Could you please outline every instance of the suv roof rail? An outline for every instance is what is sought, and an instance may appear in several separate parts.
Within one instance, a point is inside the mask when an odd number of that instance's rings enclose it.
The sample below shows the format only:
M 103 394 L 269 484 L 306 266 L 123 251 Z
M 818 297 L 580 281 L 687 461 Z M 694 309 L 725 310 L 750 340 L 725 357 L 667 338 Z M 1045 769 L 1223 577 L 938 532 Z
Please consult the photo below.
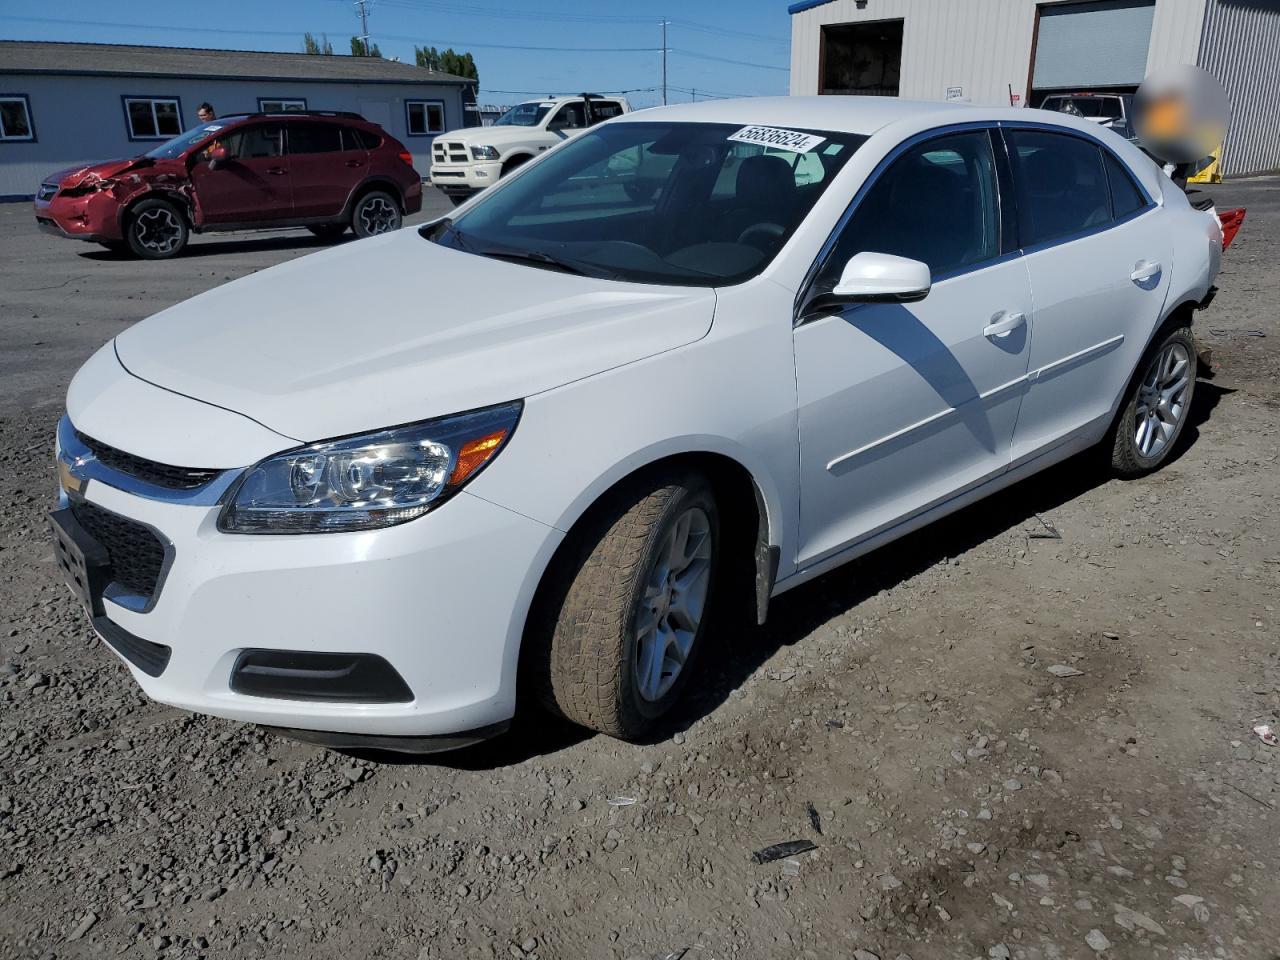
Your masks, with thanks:
M 273 116 L 313 116 L 334 117 L 348 119 L 354 119 L 369 122 L 359 112 L 348 111 L 304 110 L 300 111 L 286 110 L 288 111 L 266 112 L 262 111 L 244 114 L 246 118 Z

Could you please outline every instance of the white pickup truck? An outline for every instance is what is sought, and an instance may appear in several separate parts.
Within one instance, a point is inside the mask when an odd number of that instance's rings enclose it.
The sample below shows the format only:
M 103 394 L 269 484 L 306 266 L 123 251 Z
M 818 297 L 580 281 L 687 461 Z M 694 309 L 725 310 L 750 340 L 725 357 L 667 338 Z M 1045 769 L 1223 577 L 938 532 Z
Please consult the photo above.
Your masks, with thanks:
M 459 204 L 542 152 L 598 123 L 631 111 L 625 98 L 582 94 L 577 96 L 553 97 L 521 103 L 508 110 L 492 126 L 463 129 L 439 135 L 433 143 L 430 183 L 446 194 L 455 204 Z

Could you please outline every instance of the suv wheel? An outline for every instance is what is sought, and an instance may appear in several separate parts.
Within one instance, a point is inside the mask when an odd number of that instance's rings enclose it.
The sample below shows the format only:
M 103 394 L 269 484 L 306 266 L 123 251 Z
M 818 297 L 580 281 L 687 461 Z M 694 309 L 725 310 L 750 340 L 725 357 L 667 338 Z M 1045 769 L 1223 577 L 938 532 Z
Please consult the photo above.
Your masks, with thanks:
M 373 236 L 399 229 L 402 219 L 400 208 L 395 198 L 385 191 L 375 190 L 364 195 L 356 203 L 352 216 L 352 227 L 357 237 L 362 238 Z
M 1186 423 L 1195 387 L 1197 353 L 1190 329 L 1183 326 L 1154 341 L 1138 365 L 1139 374 L 1130 387 L 1111 434 L 1111 457 L 1113 469 L 1121 476 L 1134 477 L 1149 473 L 1162 465 L 1170 455 Z
M 184 249 L 189 238 L 189 229 L 185 218 L 175 205 L 166 200 L 156 198 L 143 200 L 132 209 L 126 233 L 126 242 L 131 252 L 144 259 L 164 259 L 176 256 Z
M 705 640 L 720 558 L 720 523 L 716 500 L 706 479 L 696 473 L 662 477 L 656 483 L 616 493 L 584 531 L 548 589 L 530 626 L 536 632 L 526 650 L 528 674 L 548 707 L 580 725 L 623 739 L 643 738 L 677 702 Z

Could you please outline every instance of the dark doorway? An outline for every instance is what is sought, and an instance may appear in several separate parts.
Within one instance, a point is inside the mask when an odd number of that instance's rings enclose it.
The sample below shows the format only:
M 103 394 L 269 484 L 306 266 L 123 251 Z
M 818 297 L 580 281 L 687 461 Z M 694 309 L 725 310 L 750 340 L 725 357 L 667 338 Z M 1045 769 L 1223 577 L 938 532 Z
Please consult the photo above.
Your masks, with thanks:
M 898 96 L 904 20 L 898 19 L 863 23 L 829 25 L 822 27 L 819 72 L 819 90 L 820 94 Z

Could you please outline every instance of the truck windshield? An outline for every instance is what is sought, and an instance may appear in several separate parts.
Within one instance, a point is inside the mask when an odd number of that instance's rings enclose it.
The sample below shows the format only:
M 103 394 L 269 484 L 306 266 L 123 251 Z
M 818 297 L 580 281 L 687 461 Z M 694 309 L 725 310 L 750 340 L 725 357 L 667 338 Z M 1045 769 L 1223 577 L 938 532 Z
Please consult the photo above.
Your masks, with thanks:
M 510 109 L 495 121 L 493 125 L 537 126 L 552 107 L 552 103 L 526 102 L 518 105 Z
M 222 121 L 212 121 L 187 131 L 147 152 L 145 156 L 156 159 L 173 159 L 178 157 L 190 147 L 226 126 Z
M 540 268 L 636 282 L 715 287 L 741 282 L 761 272 L 783 246 L 866 137 L 847 133 L 701 123 L 613 122 L 591 129 L 480 196 L 465 214 L 422 228 L 425 239 L 471 253 Z

